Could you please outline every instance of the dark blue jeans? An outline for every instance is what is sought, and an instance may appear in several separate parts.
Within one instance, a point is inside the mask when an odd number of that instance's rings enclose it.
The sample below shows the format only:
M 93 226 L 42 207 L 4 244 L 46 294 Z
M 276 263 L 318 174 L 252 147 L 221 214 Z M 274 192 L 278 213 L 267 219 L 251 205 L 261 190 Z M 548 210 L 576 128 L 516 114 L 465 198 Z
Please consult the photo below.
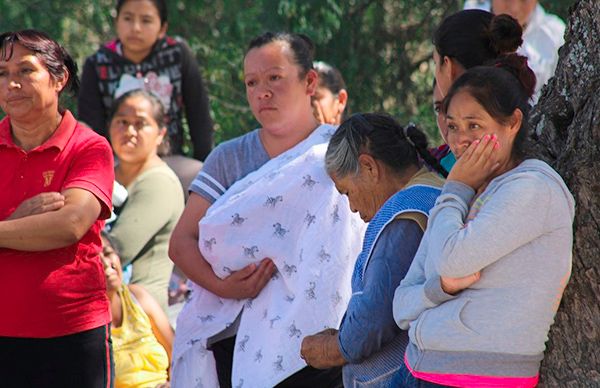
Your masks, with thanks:
M 401 367 L 393 378 L 390 387 L 397 388 L 433 388 L 446 387 L 446 386 L 433 383 L 422 380 L 414 377 L 410 372 L 404 363 L 402 363 Z

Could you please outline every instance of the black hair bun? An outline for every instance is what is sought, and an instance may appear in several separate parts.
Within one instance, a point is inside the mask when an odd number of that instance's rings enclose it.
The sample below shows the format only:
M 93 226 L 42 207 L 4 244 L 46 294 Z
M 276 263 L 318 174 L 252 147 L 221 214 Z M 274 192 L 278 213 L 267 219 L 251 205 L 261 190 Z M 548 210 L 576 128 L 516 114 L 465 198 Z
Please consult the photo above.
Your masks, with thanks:
M 506 14 L 493 16 L 489 28 L 490 43 L 494 51 L 498 54 L 502 54 L 513 53 L 520 47 L 523 42 L 522 37 L 523 31 L 516 19 Z
M 495 67 L 501 68 L 509 72 L 518 79 L 527 96 L 531 98 L 535 91 L 536 77 L 532 69 L 529 67 L 527 57 L 514 53 L 503 55 L 495 61 Z

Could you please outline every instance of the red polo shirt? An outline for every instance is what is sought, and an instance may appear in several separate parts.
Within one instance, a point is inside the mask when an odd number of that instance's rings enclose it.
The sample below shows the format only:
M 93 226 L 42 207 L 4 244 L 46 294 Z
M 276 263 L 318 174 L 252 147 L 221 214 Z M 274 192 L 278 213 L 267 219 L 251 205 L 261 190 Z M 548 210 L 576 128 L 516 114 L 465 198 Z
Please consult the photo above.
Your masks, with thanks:
M 106 140 L 75 120 L 70 112 L 66 111 L 58 128 L 45 143 L 28 152 L 15 145 L 12 139 L 10 128 L 10 117 L 5 117 L 0 123 L 0 220 L 6 219 L 22 201 L 43 192 L 61 192 L 69 188 L 81 188 L 93 193 L 101 203 L 102 209 L 100 217 L 78 243 L 63 248 L 40 252 L 29 252 L 0 248 L 0 336 L 40 338 L 56 337 L 75 333 L 99 327 L 110 322 L 109 304 L 106 294 L 104 271 L 99 256 L 101 248 L 100 232 L 106 218 L 110 215 L 112 190 L 114 177 L 112 150 Z

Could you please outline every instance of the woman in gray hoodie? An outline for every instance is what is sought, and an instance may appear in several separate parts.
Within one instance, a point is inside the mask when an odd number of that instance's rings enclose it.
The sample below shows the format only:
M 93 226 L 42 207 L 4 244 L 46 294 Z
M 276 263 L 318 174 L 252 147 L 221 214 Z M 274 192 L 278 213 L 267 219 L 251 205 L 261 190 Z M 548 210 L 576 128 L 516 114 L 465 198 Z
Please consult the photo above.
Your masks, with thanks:
M 510 54 L 498 60 L 495 66 L 471 68 L 453 84 L 442 106 L 448 128 L 448 144 L 458 160 L 448 177 L 441 194 L 430 214 L 429 225 L 407 275 L 396 290 L 393 303 L 394 318 L 401 329 L 409 329 L 409 341 L 403 365 L 395 379 L 395 386 L 509 386 L 532 387 L 538 383 L 538 372 L 549 330 L 571 271 L 573 198 L 559 175 L 543 161 L 526 157 L 525 146 L 529 101 L 535 87 L 535 78 L 524 57 Z

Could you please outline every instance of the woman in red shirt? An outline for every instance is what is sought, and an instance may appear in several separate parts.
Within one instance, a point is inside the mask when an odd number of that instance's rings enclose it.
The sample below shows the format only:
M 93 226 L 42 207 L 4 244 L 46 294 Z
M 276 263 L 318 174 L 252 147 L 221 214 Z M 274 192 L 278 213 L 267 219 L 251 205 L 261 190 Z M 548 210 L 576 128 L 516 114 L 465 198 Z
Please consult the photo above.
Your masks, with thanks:
M 76 121 L 70 111 L 59 109 L 59 95 L 66 89 L 76 93 L 78 83 L 76 65 L 65 49 L 42 32 L 26 30 L 0 34 L 0 106 L 7 115 L 0 123 L 0 252 L 0 374 L 4 387 L 112 387 L 111 349 L 109 333 L 110 315 L 102 264 L 99 257 L 101 246 L 100 233 L 105 219 L 110 215 L 112 183 L 114 178 L 112 153 L 108 141 Z

